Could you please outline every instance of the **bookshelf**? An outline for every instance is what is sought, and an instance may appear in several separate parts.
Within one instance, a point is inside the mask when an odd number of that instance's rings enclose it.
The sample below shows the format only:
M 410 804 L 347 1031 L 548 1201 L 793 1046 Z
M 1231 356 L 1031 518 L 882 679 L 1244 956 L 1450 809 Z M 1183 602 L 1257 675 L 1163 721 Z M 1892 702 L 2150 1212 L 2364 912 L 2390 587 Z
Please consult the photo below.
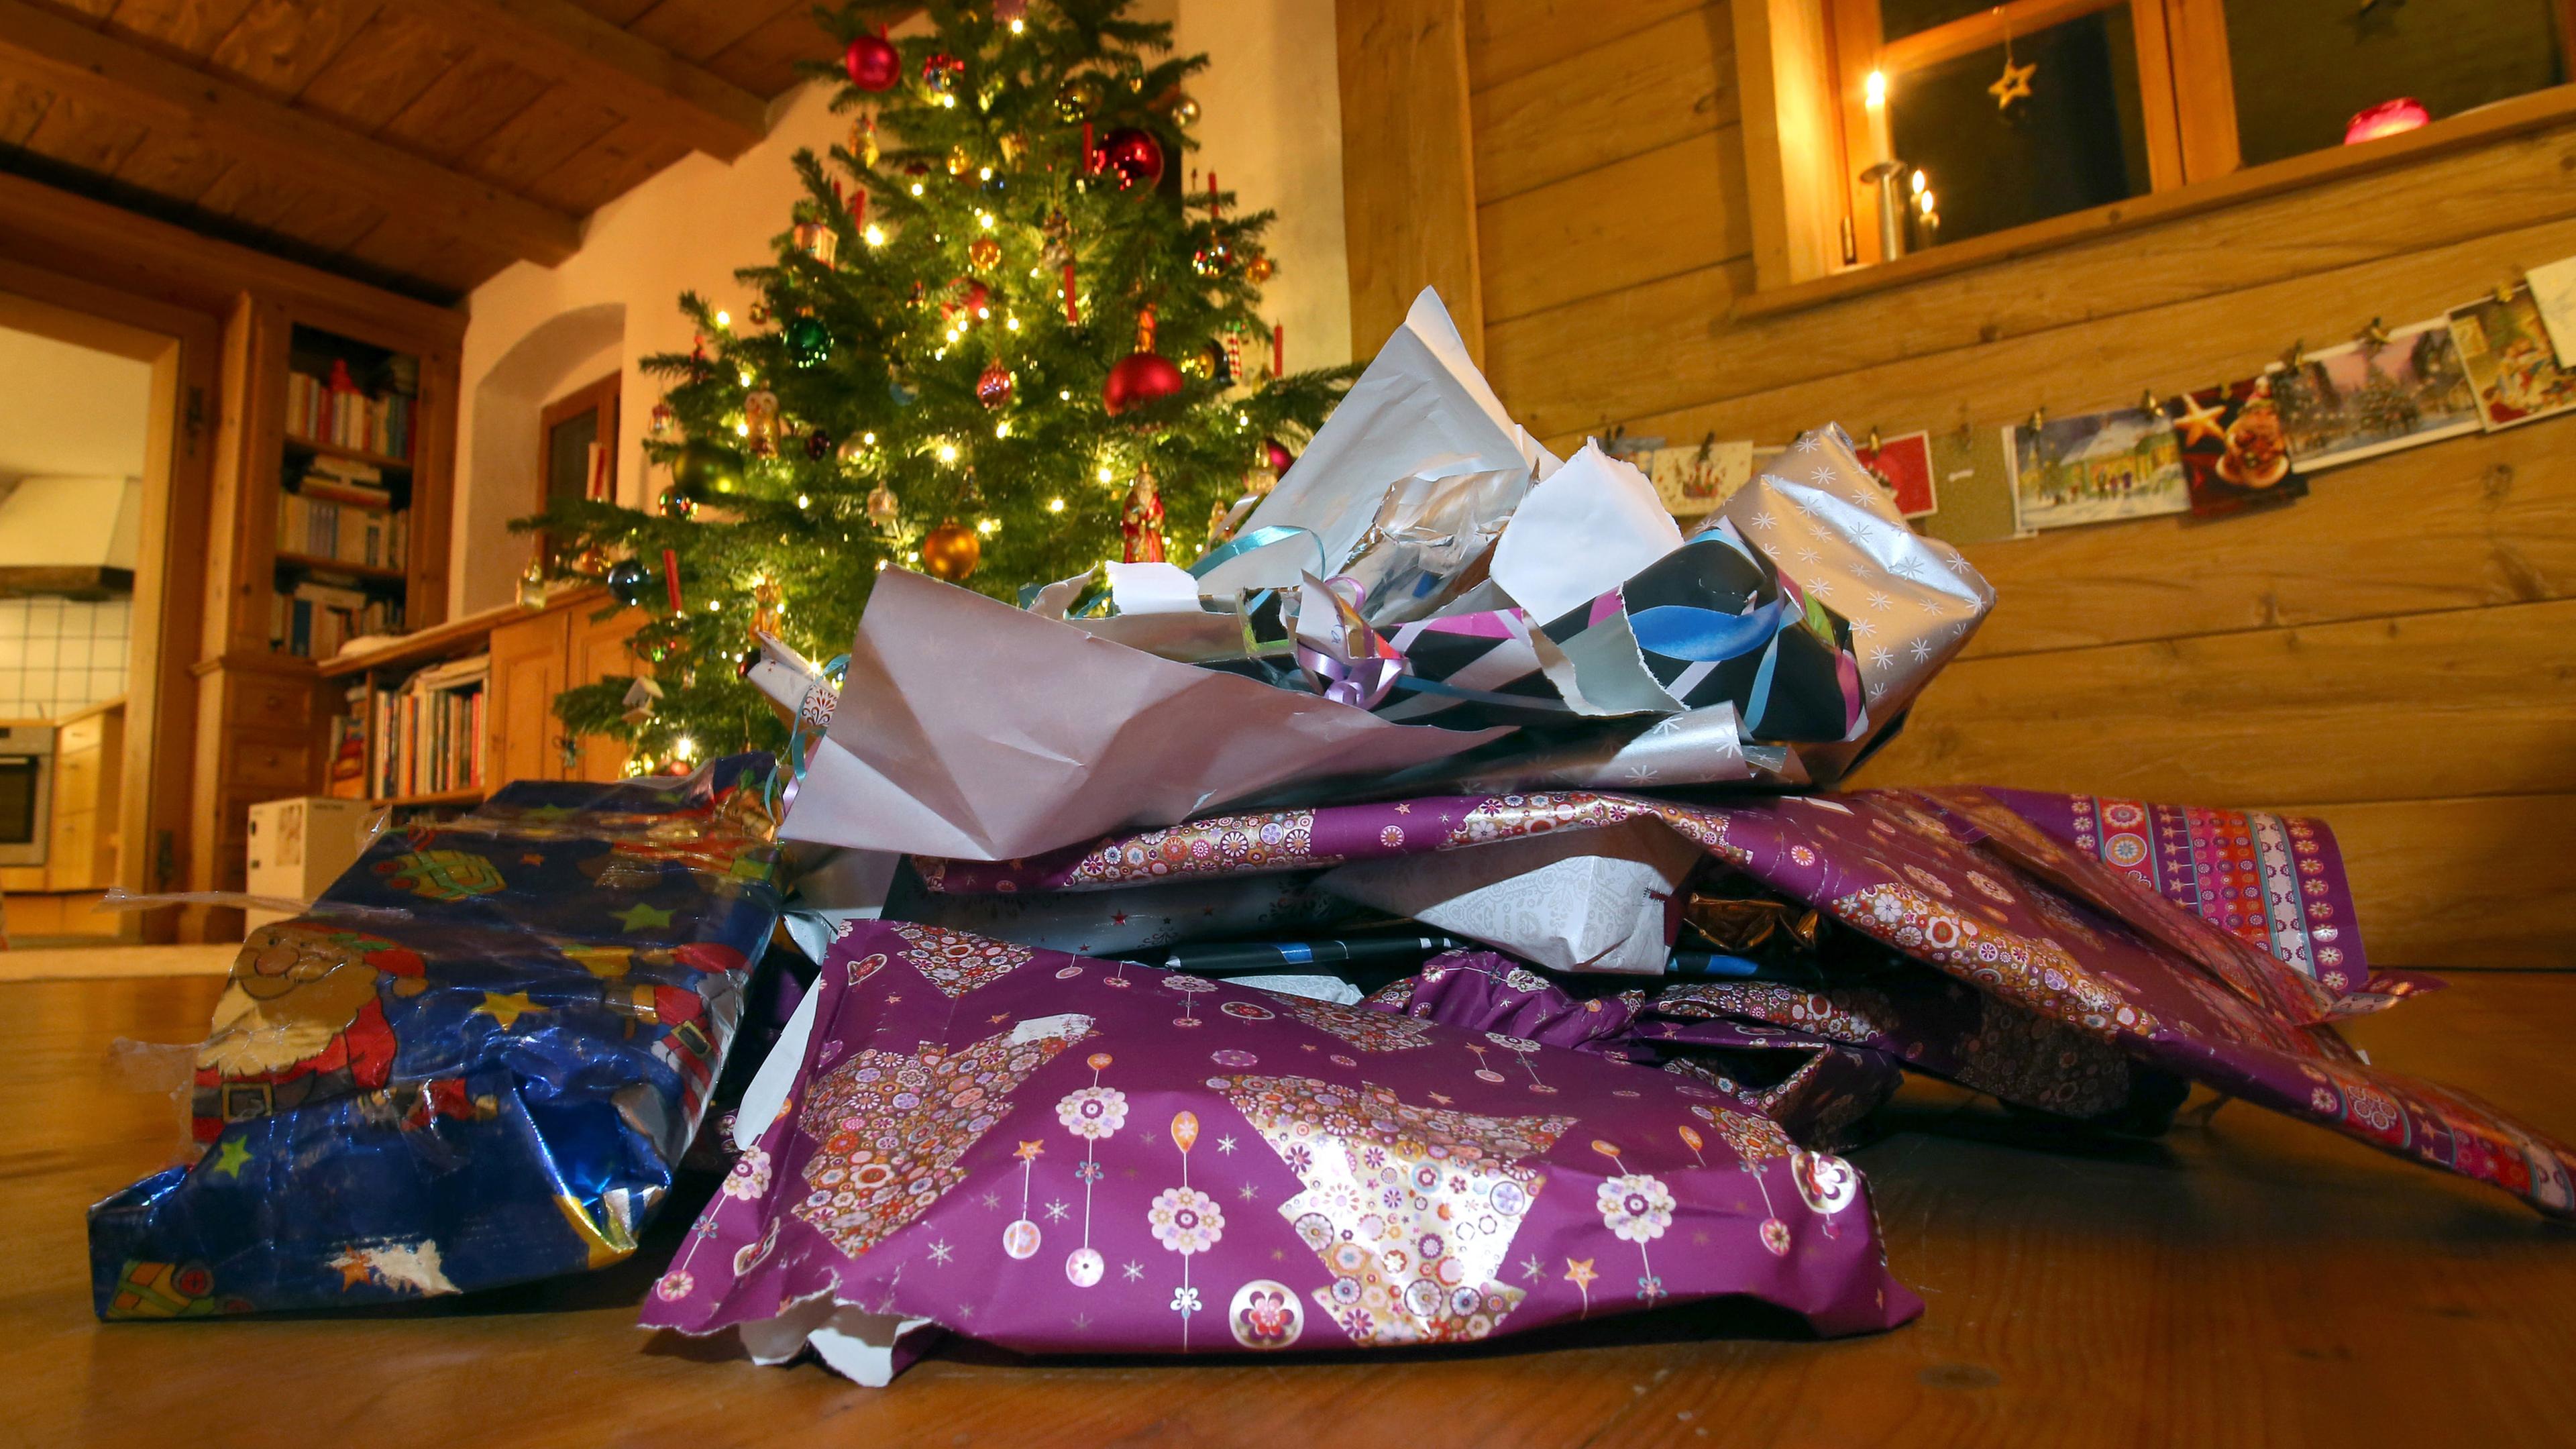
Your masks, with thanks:
M 201 889 L 239 889 L 245 865 L 249 806 L 269 799 L 327 793 L 349 706 L 346 671 L 325 672 L 346 639 L 365 634 L 426 633 L 447 622 L 449 541 L 462 313 L 409 306 L 248 291 L 236 299 L 223 325 L 212 491 L 207 512 L 208 610 L 198 664 L 198 721 L 189 849 L 191 883 Z M 371 791 L 430 806 L 457 804 L 467 782 L 440 779 L 438 788 Z M 398 692 L 402 679 L 378 673 L 359 680 L 371 694 Z
M 443 670 L 480 674 L 480 712 L 472 726 L 482 761 L 479 777 L 452 788 L 394 787 L 383 768 L 382 728 L 370 732 L 356 774 L 332 766 L 340 757 L 346 727 L 326 723 L 321 792 L 411 811 L 473 805 L 499 783 L 521 779 L 617 779 L 624 773 L 625 755 L 603 740 L 567 743 L 552 710 L 554 696 L 572 684 L 646 670 L 627 649 L 627 641 L 647 617 L 641 610 L 616 608 L 600 588 L 582 587 L 559 591 L 537 610 L 513 605 L 489 610 L 319 662 L 314 669 L 325 697 L 339 701 L 334 718 L 379 719 L 389 700 L 399 701 L 406 686 L 425 680 L 434 687 Z

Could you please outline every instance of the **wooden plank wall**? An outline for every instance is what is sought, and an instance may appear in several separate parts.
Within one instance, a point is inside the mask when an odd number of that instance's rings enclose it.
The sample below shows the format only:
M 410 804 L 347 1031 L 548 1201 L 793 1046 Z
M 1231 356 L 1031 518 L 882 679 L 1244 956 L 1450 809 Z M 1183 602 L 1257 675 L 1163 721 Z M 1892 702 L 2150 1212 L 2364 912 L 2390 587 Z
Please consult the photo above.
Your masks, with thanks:
M 1560 447 L 1619 422 L 1637 433 L 1783 440 L 1829 419 L 1861 432 L 1995 425 L 2043 406 L 2060 416 L 2244 375 L 2297 339 L 2327 346 L 2379 314 L 2392 325 L 2429 316 L 2535 264 L 2576 253 L 2576 126 L 1797 312 L 1736 320 L 1733 303 L 1753 282 L 1730 13 L 1725 0 L 1466 0 L 1487 369 L 1513 413 Z M 2374 959 L 2419 965 L 2576 965 L 2563 907 L 2576 890 L 2576 419 L 2445 442 L 2321 475 L 2307 501 L 2279 514 L 2196 525 L 2165 518 L 1972 547 L 2001 601 L 1971 650 L 1928 691 L 1908 731 L 1858 783 L 1971 781 L 2315 812 L 2334 824 L 2346 847 Z

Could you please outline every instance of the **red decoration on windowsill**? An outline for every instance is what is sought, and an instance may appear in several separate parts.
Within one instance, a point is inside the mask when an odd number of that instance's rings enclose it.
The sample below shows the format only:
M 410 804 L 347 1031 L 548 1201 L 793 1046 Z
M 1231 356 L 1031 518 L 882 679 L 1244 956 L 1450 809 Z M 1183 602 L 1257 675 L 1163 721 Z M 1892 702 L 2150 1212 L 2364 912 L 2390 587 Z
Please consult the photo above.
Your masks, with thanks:
M 2431 118 L 2427 109 L 2421 102 L 2409 97 L 2400 97 L 2370 107 L 2354 115 L 2348 123 L 2343 143 L 2351 145 L 2405 132 L 2426 125 Z

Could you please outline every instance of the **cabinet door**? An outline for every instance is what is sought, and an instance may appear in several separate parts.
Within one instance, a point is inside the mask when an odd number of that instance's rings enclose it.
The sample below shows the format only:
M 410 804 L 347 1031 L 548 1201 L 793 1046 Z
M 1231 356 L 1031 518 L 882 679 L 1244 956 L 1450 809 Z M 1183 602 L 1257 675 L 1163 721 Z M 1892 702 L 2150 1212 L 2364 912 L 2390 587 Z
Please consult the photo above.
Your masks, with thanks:
M 492 669 L 489 687 L 494 697 L 487 703 L 487 727 L 497 733 L 488 746 L 493 773 L 484 783 L 488 790 L 517 780 L 555 780 L 565 778 L 561 745 L 563 730 L 553 711 L 554 698 L 566 687 L 568 624 L 564 613 L 553 612 L 495 627 L 491 636 Z
M 596 609 L 576 609 L 571 615 L 570 667 L 572 684 L 592 683 L 610 677 L 629 677 L 651 673 L 650 664 L 633 656 L 628 643 L 650 616 L 641 608 L 625 608 L 596 623 L 589 617 Z M 603 736 L 585 736 L 580 743 L 581 752 L 578 779 L 607 783 L 624 777 L 630 754 L 622 742 Z

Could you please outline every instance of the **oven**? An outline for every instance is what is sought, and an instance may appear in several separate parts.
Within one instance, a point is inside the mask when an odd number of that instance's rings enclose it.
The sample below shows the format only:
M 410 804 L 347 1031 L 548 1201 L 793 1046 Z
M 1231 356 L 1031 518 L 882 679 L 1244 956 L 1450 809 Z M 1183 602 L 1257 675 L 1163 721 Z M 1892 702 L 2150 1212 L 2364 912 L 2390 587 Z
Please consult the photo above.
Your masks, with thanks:
M 42 867 L 46 862 L 49 831 L 55 732 L 50 724 L 0 726 L 0 867 Z

